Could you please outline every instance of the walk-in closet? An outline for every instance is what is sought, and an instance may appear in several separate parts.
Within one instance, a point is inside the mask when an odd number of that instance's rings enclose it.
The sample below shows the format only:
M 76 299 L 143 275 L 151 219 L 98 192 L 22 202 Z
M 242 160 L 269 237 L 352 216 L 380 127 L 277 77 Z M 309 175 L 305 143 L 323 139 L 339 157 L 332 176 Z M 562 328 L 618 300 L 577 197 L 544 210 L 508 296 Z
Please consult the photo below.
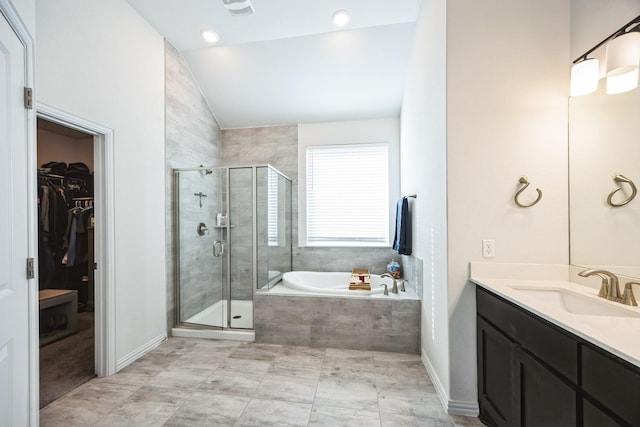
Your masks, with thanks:
M 38 228 L 39 323 L 40 355 L 40 404 L 41 408 L 95 376 L 94 257 L 94 185 L 93 180 L 94 136 L 39 118 L 37 126 Z

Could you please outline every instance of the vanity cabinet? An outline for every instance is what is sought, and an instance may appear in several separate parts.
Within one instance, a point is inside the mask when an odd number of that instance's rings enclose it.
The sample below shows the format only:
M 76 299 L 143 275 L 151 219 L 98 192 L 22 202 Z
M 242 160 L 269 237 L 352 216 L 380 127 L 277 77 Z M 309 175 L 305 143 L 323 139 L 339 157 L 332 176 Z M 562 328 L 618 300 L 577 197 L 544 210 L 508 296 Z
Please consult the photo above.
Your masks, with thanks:
M 563 427 L 574 426 L 593 427 L 622 426 L 640 426 L 640 369 L 494 294 L 477 286 L 477 341 L 478 363 L 478 395 L 480 407 L 480 419 L 489 426 L 526 426 Z

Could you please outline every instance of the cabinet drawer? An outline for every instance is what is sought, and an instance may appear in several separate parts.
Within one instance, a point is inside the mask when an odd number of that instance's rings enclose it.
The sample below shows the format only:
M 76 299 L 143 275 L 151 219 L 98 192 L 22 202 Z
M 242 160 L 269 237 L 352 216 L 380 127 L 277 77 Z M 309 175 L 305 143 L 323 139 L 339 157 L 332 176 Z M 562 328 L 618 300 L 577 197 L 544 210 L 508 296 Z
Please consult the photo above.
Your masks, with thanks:
M 578 344 L 573 338 L 558 330 L 556 326 L 520 309 L 508 302 L 482 288 L 477 287 L 477 306 L 478 314 L 485 318 L 522 347 L 542 360 L 548 365 L 574 383 L 578 383 Z
M 640 369 L 618 359 L 611 355 L 586 344 L 582 348 L 582 390 L 600 402 L 607 408 L 633 426 L 640 426 Z

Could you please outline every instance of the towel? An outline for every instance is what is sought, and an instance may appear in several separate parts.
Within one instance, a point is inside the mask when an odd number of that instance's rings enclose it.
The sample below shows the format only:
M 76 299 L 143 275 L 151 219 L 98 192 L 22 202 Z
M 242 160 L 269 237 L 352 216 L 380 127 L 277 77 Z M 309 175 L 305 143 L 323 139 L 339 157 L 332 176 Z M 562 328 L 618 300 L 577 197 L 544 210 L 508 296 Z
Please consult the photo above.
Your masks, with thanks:
M 411 215 L 410 215 L 408 199 L 404 197 L 398 201 L 396 207 L 396 227 L 393 246 L 393 249 L 402 255 L 411 255 L 412 251 L 412 236 Z

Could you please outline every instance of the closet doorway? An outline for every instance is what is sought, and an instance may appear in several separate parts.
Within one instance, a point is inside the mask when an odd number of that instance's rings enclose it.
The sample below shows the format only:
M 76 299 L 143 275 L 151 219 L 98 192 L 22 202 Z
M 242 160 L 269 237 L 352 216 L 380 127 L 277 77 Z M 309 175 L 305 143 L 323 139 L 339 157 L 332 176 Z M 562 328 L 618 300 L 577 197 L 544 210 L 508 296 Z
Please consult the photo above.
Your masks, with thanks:
M 39 310 L 40 376 L 40 407 L 43 407 L 96 376 L 95 361 L 95 292 L 94 269 L 95 262 L 94 169 L 94 136 L 44 119 L 37 118 L 38 233 Z
M 38 195 L 38 282 L 40 289 L 37 307 L 40 313 L 39 336 L 35 338 L 40 344 L 40 408 L 96 376 L 107 376 L 116 372 L 115 336 L 114 247 L 114 130 L 43 103 L 37 103 L 37 149 L 32 155 L 32 164 L 37 167 Z M 45 190 L 50 197 L 44 199 Z

